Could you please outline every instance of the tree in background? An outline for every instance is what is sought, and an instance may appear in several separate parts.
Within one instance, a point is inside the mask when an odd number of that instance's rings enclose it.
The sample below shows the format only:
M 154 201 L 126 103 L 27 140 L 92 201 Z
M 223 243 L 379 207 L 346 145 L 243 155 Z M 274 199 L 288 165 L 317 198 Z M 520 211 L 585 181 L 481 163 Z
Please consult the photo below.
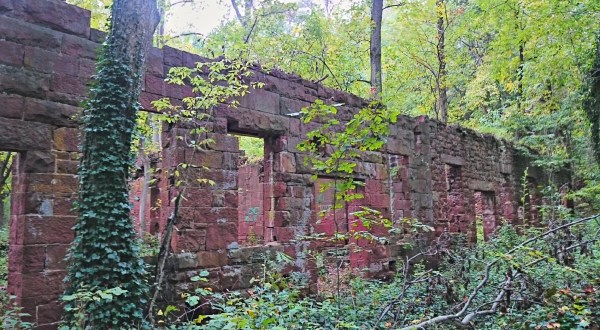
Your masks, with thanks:
M 89 301 L 82 316 L 75 313 L 78 308 L 69 302 L 65 308 L 67 321 L 75 326 L 98 329 L 124 329 L 143 321 L 143 309 L 148 289 L 144 277 L 144 264 L 138 254 L 133 224 L 130 218 L 128 183 L 132 155 L 131 144 L 137 114 L 140 89 L 145 67 L 145 55 L 152 43 L 152 37 L 159 19 L 156 0 L 116 0 L 112 6 L 110 29 L 98 61 L 97 70 L 84 111 L 82 120 L 84 133 L 83 152 L 79 171 L 80 187 L 77 206 L 79 215 L 75 230 L 75 239 L 70 251 L 67 282 L 69 286 L 67 294 L 89 291 L 105 290 L 118 287 L 126 291 L 120 298 L 112 301 L 104 299 Z
M 381 52 L 381 31 L 383 11 L 383 0 L 372 0 L 371 9 L 371 22 L 370 53 L 371 79 L 370 81 L 371 85 L 371 91 L 374 97 L 378 99 L 383 90 L 382 75 Z
M 596 158 L 596 160 L 600 165 L 600 32 L 596 38 L 596 47 L 593 65 L 590 71 L 590 75 L 588 84 L 589 92 L 586 109 L 586 114 L 591 124 L 591 137 L 593 148 L 593 152 Z
M 4 227 L 8 222 L 8 218 L 9 212 L 6 212 L 11 208 L 6 206 L 11 189 L 11 177 L 12 167 L 14 159 L 14 153 L 10 152 L 0 152 L 0 229 Z

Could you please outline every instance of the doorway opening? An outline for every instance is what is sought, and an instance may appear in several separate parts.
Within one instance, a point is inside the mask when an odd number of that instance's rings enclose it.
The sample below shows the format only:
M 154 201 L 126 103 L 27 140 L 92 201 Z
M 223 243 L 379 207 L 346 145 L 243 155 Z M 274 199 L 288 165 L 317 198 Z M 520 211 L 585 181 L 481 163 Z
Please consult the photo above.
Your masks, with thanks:
M 478 243 L 489 240 L 490 237 L 496 227 L 496 218 L 495 195 L 493 191 L 476 191 L 474 195 L 475 203 L 475 234 L 474 241 Z
M 11 213 L 11 196 L 13 189 L 13 165 L 16 159 L 16 152 L 0 151 L 0 287 L 6 287 L 8 276 L 8 261 L 9 239 L 9 228 Z
M 265 139 L 257 136 L 247 135 L 243 135 L 234 133 L 233 135 L 238 139 L 240 152 L 237 165 L 238 197 L 238 240 L 241 245 L 250 246 L 263 244 L 265 239 L 265 216 L 264 218 L 265 191 L 264 187 L 265 181 Z

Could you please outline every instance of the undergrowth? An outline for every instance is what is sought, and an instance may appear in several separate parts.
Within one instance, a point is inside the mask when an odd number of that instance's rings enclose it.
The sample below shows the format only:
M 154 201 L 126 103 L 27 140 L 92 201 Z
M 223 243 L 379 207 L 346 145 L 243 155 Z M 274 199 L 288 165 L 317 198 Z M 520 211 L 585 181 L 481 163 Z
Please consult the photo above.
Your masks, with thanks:
M 210 306 L 215 314 L 195 316 L 184 324 L 165 317 L 165 324 L 172 324 L 169 329 L 398 329 L 407 328 L 438 316 L 455 313 L 462 308 L 485 274 L 486 265 L 496 260 L 489 274 L 489 282 L 475 295 L 472 305 L 474 311 L 487 310 L 498 299 L 498 308 L 492 313 L 478 315 L 461 326 L 462 317 L 431 325 L 427 329 L 458 329 L 467 326 L 480 329 L 598 329 L 600 317 L 600 264 L 598 243 L 584 244 L 569 250 L 555 251 L 556 240 L 570 239 L 570 235 L 581 236 L 582 242 L 595 240 L 599 224 L 593 223 L 582 229 L 573 229 L 562 237 L 557 234 L 550 239 L 537 241 L 509 253 L 527 238 L 540 233 L 539 229 L 521 229 L 506 225 L 498 229 L 495 236 L 489 241 L 471 248 L 456 248 L 440 257 L 438 269 L 427 269 L 422 262 L 415 262 L 407 273 L 401 272 L 390 283 L 365 279 L 350 272 L 344 277 L 341 294 L 304 295 L 302 286 L 276 273 L 256 281 L 255 287 L 242 292 L 215 294 L 205 288 L 188 296 L 188 307 L 192 296 L 194 305 L 204 304 Z M 335 273 L 324 274 L 332 284 L 335 280 Z M 505 294 L 499 300 L 498 293 L 504 290 Z M 519 234 L 518 230 L 526 231 L 526 235 Z M 508 286 L 507 278 L 513 278 Z

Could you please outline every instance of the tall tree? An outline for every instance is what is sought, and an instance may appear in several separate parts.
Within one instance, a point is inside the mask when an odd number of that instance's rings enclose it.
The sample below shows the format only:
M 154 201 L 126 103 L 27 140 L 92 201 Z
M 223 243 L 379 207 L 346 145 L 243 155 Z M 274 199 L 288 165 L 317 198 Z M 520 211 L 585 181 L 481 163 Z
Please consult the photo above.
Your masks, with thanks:
M 75 239 L 70 251 L 67 281 L 69 285 L 67 294 L 88 291 L 106 290 L 117 287 L 127 291 L 121 296 L 111 301 L 104 299 L 91 301 L 85 307 L 85 320 L 73 312 L 73 304 L 67 304 L 66 319 L 73 325 L 96 329 L 126 329 L 143 321 L 143 308 L 148 289 L 144 277 L 144 265 L 135 242 L 136 236 L 130 216 L 128 187 L 131 159 L 131 143 L 138 107 L 138 102 L 145 65 L 145 55 L 152 43 L 153 34 L 159 19 L 156 0 L 115 0 L 112 7 L 110 29 L 97 64 L 97 71 L 83 115 L 83 154 L 79 170 L 80 188 L 77 206 L 79 214 L 75 230 Z
M 444 123 L 447 123 L 448 119 L 448 107 L 447 84 L 447 71 L 446 67 L 445 38 L 447 16 L 445 0 L 436 0 L 437 30 L 437 38 L 436 51 L 438 66 L 436 81 L 436 90 L 437 94 L 436 105 L 436 113 L 439 120 Z
M 382 91 L 382 73 L 381 50 L 381 42 L 382 38 L 381 34 L 382 26 L 383 4 L 383 0 L 372 0 L 371 11 L 371 23 L 370 54 L 371 80 L 371 89 L 374 97 L 379 98 Z
M 594 56 L 594 61 L 591 69 L 588 86 L 589 92 L 587 102 L 585 109 L 586 114 L 591 125 L 591 137 L 593 153 L 597 162 L 600 164 L 600 33 L 598 33 L 596 39 L 596 48 Z

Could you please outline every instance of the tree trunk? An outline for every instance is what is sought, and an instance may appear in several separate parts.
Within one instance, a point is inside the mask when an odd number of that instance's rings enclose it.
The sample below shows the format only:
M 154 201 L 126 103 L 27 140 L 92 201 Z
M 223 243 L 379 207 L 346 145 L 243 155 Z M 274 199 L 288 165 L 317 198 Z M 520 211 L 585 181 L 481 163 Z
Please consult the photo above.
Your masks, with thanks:
M 371 82 L 371 92 L 376 99 L 380 99 L 382 91 L 382 75 L 381 52 L 381 32 L 383 8 L 383 0 L 372 0 L 371 15 L 372 27 L 371 27 L 370 50 Z
M 7 196 L 0 194 L 0 229 L 2 229 L 4 227 L 5 223 L 8 223 L 7 218 L 5 215 L 5 200 Z
M 167 4 L 166 0 L 158 0 L 158 6 L 157 4 L 159 15 L 159 21 L 156 30 L 155 46 L 159 48 L 164 47 L 166 42 L 165 37 L 165 28 L 167 8 Z
M 437 34 L 438 42 L 436 47 L 438 60 L 438 76 L 436 80 L 437 97 L 436 108 L 436 112 L 440 121 L 447 124 L 448 118 L 448 108 L 447 85 L 447 74 L 445 52 L 445 25 L 444 21 L 445 17 L 445 0 L 436 0 L 436 10 L 438 19 L 437 22 Z
M 78 305 L 76 300 L 67 304 L 65 316 L 68 323 L 77 328 L 116 329 L 137 328 L 142 322 L 148 289 L 144 279 L 144 265 L 136 245 L 136 234 L 130 216 L 128 182 L 130 171 L 132 134 L 134 130 L 142 78 L 144 74 L 146 53 L 151 45 L 153 34 L 159 19 L 156 0 L 115 0 L 112 8 L 111 27 L 98 61 L 96 78 L 91 87 L 90 96 L 85 107 L 82 120 L 84 136 L 82 149 L 83 153 L 79 170 L 80 186 L 78 205 L 79 216 L 75 229 L 75 238 L 70 254 L 67 280 L 69 284 L 67 295 L 82 291 L 93 292 L 119 287 L 127 292 L 110 301 L 103 299 L 85 305 L 85 310 L 80 313 L 69 309 Z
M 588 86 L 589 90 L 585 110 L 587 117 L 591 124 L 590 131 L 591 129 L 591 138 L 593 154 L 597 163 L 600 164 L 600 33 L 599 31 L 596 41 L 596 48 L 594 61 L 591 69 Z

